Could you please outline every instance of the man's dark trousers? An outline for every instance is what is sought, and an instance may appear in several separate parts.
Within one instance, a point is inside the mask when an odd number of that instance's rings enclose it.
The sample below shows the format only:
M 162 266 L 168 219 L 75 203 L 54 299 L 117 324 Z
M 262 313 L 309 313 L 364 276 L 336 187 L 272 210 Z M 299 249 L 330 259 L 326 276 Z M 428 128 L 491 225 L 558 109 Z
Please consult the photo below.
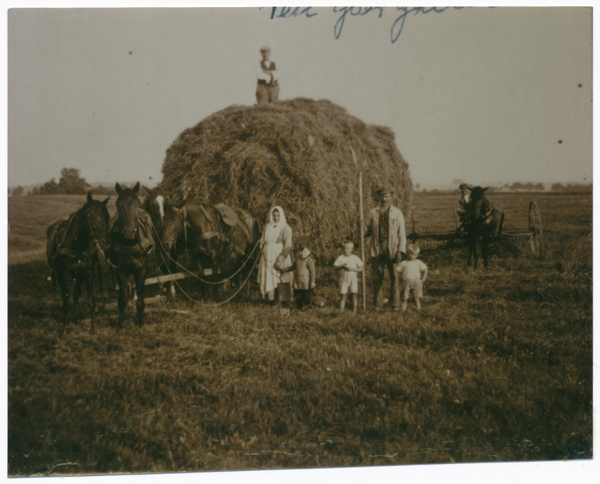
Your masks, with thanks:
M 383 307 L 383 298 L 381 291 L 385 274 L 386 266 L 390 276 L 390 286 L 389 303 L 395 308 L 400 308 L 400 294 L 398 278 L 396 271 L 394 270 L 395 258 L 390 259 L 388 254 L 380 254 L 379 256 L 371 258 L 371 263 L 374 305 L 379 308 Z

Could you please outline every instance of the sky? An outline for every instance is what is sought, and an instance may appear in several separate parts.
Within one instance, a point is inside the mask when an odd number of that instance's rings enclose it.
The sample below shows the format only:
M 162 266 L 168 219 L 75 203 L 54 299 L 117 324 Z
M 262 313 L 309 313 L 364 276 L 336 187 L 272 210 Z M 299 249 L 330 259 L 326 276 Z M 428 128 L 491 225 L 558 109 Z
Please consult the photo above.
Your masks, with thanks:
M 255 104 L 255 71 L 263 44 L 270 46 L 281 77 L 281 100 L 302 97 L 331 100 L 368 124 L 385 125 L 394 131 L 398 148 L 409 165 L 412 181 L 423 186 L 450 185 L 455 178 L 478 184 L 525 182 L 592 182 L 592 14 L 587 8 L 469 8 L 407 12 L 402 23 L 402 11 L 392 8 L 345 12 L 327 8 L 282 12 L 259 7 L 230 9 L 10 9 L 8 18 L 8 186 L 35 184 L 60 177 L 61 167 L 77 167 L 89 182 L 141 181 L 152 186 L 162 179 L 161 169 L 166 151 L 180 133 L 213 113 L 234 104 Z
M 230 104 L 255 104 L 254 66 L 260 60 L 259 47 L 269 45 L 281 74 L 281 99 L 304 97 L 330 100 L 364 121 L 392 128 L 398 147 L 409 164 L 413 182 L 423 186 L 448 184 L 458 177 L 474 183 L 528 181 L 546 183 L 592 181 L 592 16 L 588 8 L 573 8 L 482 8 L 408 13 L 401 34 L 392 43 L 392 26 L 402 13 L 393 8 L 345 17 L 341 34 L 335 27 L 342 13 L 328 8 L 289 18 L 270 18 L 271 9 L 185 10 L 11 10 L 0 21 L 0 32 L 8 26 L 8 185 L 38 184 L 60 176 L 61 167 L 77 167 L 90 182 L 141 181 L 150 186 L 160 180 L 165 151 L 180 132 Z M 449 484 L 524 482 L 595 482 L 598 460 L 590 461 L 376 467 L 201 474 L 202 482 L 289 483 L 320 482 L 445 482 Z M 90 0 L 86 5 L 145 5 L 151 0 Z M 42 6 L 42 0 L 0 0 L 2 7 Z M 178 474 L 167 479 L 179 482 L 198 482 L 198 474 Z M 76 6 L 84 1 L 50 0 L 51 6 Z M 165 482 L 165 475 L 147 475 L 143 482 Z M 138 482 L 130 476 L 111 476 L 111 481 Z M 6 479 L 6 459 L 0 461 L 0 479 Z M 70 480 L 87 484 L 91 479 L 74 477 Z M 6 438 L 0 444 L 0 454 L 6 450 Z M 1 348 L 6 348 L 6 337 L 0 337 Z M 6 409 L 6 390 L 0 400 Z M 0 204 L 6 214 L 6 198 Z M 190 3 L 174 0 L 169 5 Z

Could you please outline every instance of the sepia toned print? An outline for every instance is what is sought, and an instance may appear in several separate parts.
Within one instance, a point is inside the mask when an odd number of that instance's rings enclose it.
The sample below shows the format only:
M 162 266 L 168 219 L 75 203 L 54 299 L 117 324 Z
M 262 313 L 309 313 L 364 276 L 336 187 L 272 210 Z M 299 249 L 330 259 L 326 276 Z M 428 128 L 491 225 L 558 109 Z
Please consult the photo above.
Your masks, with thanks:
M 8 475 L 12 477 L 169 473 L 512 462 L 591 461 L 593 456 L 592 149 L 592 14 L 585 8 L 256 7 L 173 9 L 11 9 L 8 13 Z

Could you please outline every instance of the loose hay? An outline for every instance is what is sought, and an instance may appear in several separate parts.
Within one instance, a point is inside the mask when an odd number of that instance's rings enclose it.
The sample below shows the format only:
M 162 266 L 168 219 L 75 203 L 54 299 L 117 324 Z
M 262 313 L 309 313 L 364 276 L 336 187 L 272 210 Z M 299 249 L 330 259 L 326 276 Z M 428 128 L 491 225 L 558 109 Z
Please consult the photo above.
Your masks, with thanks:
M 389 128 L 366 124 L 329 101 L 298 98 L 271 104 L 247 106 L 233 105 L 208 117 L 193 127 L 182 132 L 167 151 L 163 167 L 163 190 L 172 202 L 178 203 L 185 199 L 198 203 L 225 203 L 247 209 L 263 224 L 271 205 L 281 205 L 293 230 L 295 246 L 308 245 L 316 256 L 324 260 L 333 259 L 339 250 L 339 244 L 347 237 L 359 238 L 359 202 L 358 171 L 354 163 L 350 147 L 354 149 L 359 166 L 363 169 L 364 218 L 375 203 L 371 195 L 381 183 L 390 183 L 395 188 L 395 205 L 402 209 L 408 222 L 412 214 L 412 185 L 408 165 L 396 147 L 393 133 Z

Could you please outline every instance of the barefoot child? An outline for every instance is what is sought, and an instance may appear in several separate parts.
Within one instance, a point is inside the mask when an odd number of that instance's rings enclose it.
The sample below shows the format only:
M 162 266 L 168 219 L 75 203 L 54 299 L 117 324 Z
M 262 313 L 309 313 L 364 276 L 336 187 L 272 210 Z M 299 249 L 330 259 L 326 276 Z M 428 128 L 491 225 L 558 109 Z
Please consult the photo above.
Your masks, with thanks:
M 344 311 L 348 291 L 353 297 L 353 313 L 356 314 L 358 305 L 357 301 L 358 283 L 357 273 L 363 271 L 363 264 L 359 257 L 352 254 L 355 245 L 351 240 L 344 243 L 344 255 L 340 255 L 334 263 L 334 269 L 341 272 L 339 283 L 342 297 L 340 305 L 340 312 Z
M 402 279 L 401 293 L 403 297 L 402 311 L 406 311 L 409 297 L 412 291 L 417 310 L 421 310 L 420 300 L 423 296 L 422 289 L 427 277 L 428 271 L 427 267 L 422 261 L 417 259 L 421 249 L 416 244 L 411 244 L 408 248 L 407 252 L 409 256 L 409 260 L 402 261 L 396 268 L 397 272 L 401 275 Z
M 309 247 L 305 247 L 298 251 L 298 259 L 293 265 L 286 269 L 283 269 L 282 272 L 290 272 L 295 271 L 293 286 L 294 290 L 294 296 L 299 310 L 311 304 L 314 289 L 316 286 L 316 277 L 314 261 L 311 255 Z

